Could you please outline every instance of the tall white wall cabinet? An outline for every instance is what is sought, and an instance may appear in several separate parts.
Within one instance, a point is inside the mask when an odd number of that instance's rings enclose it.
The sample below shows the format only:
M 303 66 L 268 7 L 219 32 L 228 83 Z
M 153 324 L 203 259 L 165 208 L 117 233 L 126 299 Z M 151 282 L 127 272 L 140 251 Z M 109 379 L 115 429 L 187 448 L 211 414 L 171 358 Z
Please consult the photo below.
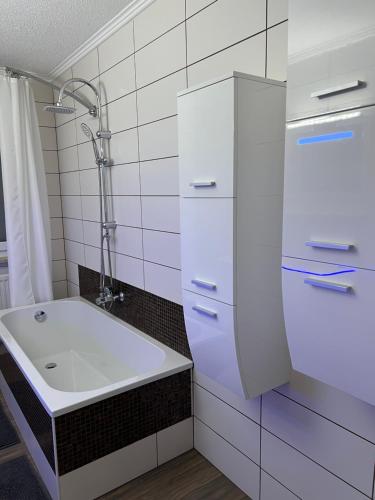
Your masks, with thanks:
M 183 300 L 186 328 L 196 369 L 243 397 L 251 398 L 287 381 L 289 376 L 290 362 L 283 322 L 280 276 L 283 172 L 285 125 L 285 84 L 239 73 L 233 73 L 225 77 L 179 92 L 178 102 Z
M 284 196 L 283 267 L 283 294 L 286 329 L 293 367 L 297 370 L 341 389 L 370 403 L 375 404 L 375 155 L 375 2 L 371 0 L 363 0 L 360 7 L 350 0 L 289 0 L 289 45 L 285 185 Z

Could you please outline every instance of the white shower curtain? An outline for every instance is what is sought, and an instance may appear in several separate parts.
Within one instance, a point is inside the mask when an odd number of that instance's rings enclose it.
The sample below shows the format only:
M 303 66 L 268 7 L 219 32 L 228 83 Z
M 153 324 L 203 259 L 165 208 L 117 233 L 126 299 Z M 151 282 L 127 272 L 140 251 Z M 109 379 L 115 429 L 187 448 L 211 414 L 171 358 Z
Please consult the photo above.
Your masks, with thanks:
M 53 299 L 52 284 L 52 268 L 49 211 L 45 171 L 36 109 L 32 90 L 27 79 L 10 77 L 1 70 L 0 75 L 0 148 L 4 193 L 4 199 L 7 239 L 9 274 L 10 300 L 12 307 L 47 301 Z

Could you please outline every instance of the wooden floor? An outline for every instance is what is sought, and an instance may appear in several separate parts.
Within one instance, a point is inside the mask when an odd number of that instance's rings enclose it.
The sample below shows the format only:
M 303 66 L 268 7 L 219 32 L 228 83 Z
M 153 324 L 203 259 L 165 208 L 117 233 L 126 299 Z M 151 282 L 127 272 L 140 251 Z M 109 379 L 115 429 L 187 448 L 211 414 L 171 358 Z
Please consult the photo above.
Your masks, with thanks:
M 245 500 L 249 498 L 195 450 L 191 450 L 183 455 L 103 496 L 99 500 Z M 0 464 L 23 455 L 28 457 L 32 461 L 20 435 L 20 443 L 10 447 L 0 450 Z M 0 393 L 0 403 L 17 431 L 15 423 Z

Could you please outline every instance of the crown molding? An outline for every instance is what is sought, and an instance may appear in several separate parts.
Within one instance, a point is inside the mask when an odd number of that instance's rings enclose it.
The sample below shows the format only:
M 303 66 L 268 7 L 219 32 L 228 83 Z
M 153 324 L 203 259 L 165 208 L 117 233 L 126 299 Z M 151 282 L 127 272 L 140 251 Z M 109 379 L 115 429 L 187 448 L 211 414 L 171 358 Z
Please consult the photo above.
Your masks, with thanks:
M 59 77 L 64 72 L 86 55 L 92 50 L 98 46 L 124 25 L 131 21 L 137 15 L 156 0 L 133 0 L 113 18 L 89 38 L 71 54 L 58 64 L 47 76 L 48 80 L 52 81 Z

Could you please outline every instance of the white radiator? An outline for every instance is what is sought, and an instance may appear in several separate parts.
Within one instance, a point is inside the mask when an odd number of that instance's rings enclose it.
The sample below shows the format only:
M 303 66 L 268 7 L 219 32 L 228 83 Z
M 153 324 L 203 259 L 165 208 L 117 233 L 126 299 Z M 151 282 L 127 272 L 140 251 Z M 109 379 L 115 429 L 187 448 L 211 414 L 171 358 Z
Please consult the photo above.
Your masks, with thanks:
M 9 283 L 9 277 L 7 272 L 5 273 L 1 273 L 0 276 L 0 309 L 5 309 L 9 307 L 10 307 Z

